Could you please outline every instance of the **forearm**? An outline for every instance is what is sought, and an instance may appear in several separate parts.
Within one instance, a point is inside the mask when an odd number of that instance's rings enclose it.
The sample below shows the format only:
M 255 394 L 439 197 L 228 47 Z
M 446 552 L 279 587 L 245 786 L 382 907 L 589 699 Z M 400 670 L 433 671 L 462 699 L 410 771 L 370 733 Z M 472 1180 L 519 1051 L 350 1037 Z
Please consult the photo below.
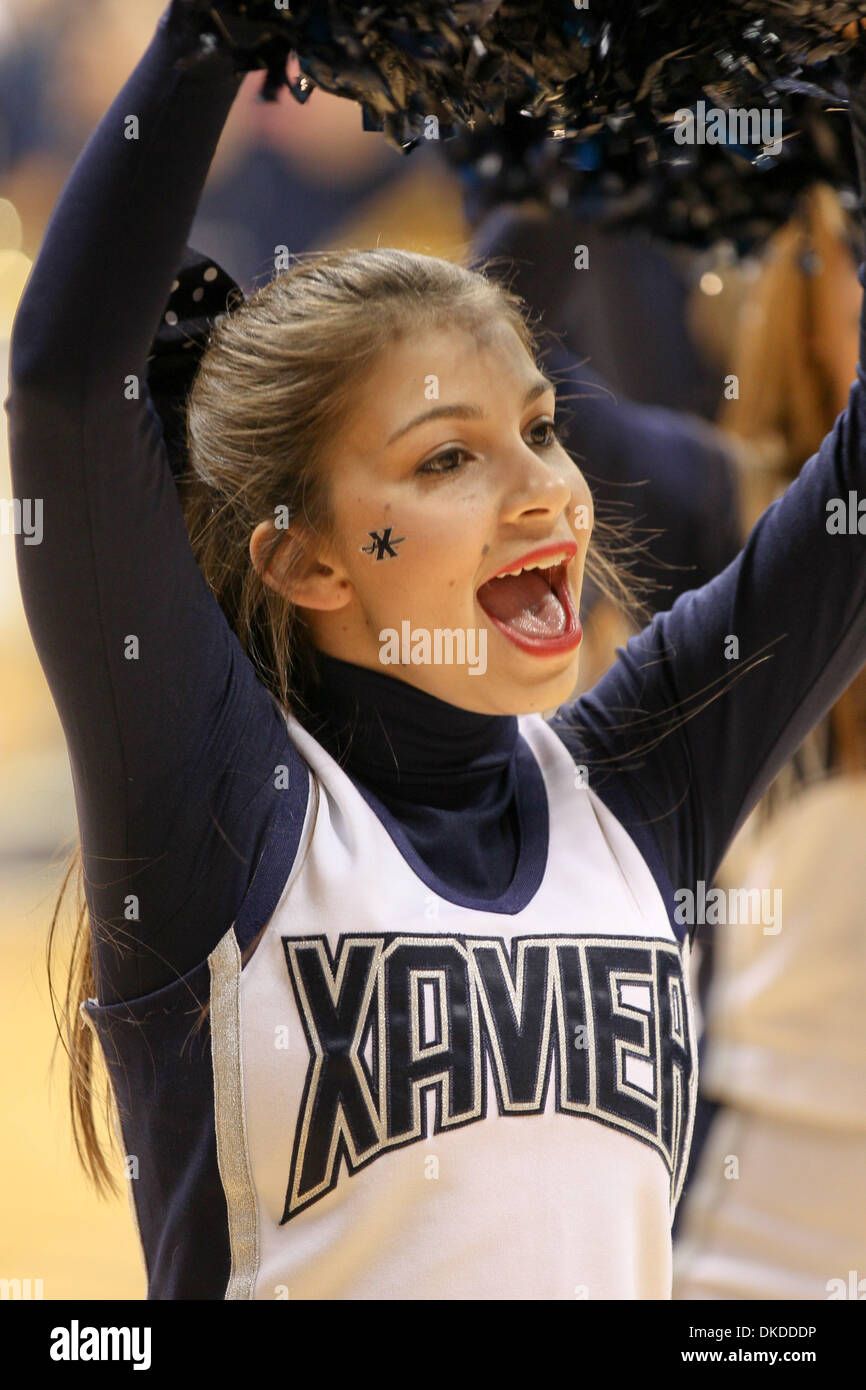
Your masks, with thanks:
M 151 722 L 138 707 L 125 709 L 130 682 L 119 635 L 130 632 L 159 651 L 166 670 L 176 665 L 175 679 L 199 681 L 203 696 L 225 683 L 220 667 L 227 658 L 224 622 L 194 562 L 155 416 L 150 411 L 143 377 L 148 351 L 181 254 L 211 158 L 238 82 L 223 56 L 208 57 L 200 67 L 178 68 L 177 62 L 192 51 L 177 3 L 164 14 L 152 42 L 84 149 L 59 199 L 20 307 L 13 331 L 8 409 L 12 478 L 16 496 L 42 502 L 45 533 L 39 545 L 16 543 L 24 605 L 56 702 L 82 757 L 101 744 L 104 757 L 110 727 L 101 716 L 103 704 L 120 716 L 118 734 L 146 736 Z M 131 116 L 138 120 L 138 140 L 124 138 Z M 139 393 L 124 388 L 130 375 L 139 377 Z M 159 740 L 158 711 L 151 736 Z

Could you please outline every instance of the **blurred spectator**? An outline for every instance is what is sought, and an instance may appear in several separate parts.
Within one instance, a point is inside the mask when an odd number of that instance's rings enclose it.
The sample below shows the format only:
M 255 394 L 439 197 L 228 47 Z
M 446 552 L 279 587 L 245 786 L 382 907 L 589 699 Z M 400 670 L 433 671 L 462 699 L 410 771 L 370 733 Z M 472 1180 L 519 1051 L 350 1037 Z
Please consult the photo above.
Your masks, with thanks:
M 804 197 L 799 215 L 776 233 L 766 249 L 761 275 L 743 309 L 732 360 L 738 395 L 725 404 L 719 421 L 737 443 L 741 528 L 745 536 L 768 505 L 790 485 L 846 405 L 858 358 L 862 290 L 856 274 L 862 247 L 858 230 L 843 208 L 836 193 L 826 185 L 815 185 Z M 754 811 L 750 823 L 753 830 L 785 802 L 798 787 L 826 774 L 833 756 L 830 741 L 833 726 L 827 721 L 813 730 L 798 753 Z
M 380 134 L 363 130 L 360 110 L 354 103 L 316 89 L 302 107 L 284 90 L 275 104 L 259 100 L 264 73 L 252 72 L 227 124 L 190 240 L 220 261 L 245 288 L 273 273 L 276 246 L 296 252 L 348 239 L 360 244 L 384 242 L 442 253 L 461 249 L 466 233 L 456 181 L 423 145 L 404 156 L 389 146 Z M 144 50 L 166 0 L 73 0 L 46 16 L 17 5 L 8 16 L 0 56 L 0 193 L 17 208 L 22 223 L 21 248 L 31 258 L 67 174 L 89 133 Z M 423 187 L 425 212 L 419 212 L 419 192 Z
M 724 890 L 771 895 L 777 922 L 749 910 L 746 919 L 698 929 L 704 1019 L 700 1095 L 688 1183 L 678 1212 L 674 1296 L 681 1299 L 850 1297 L 849 1272 L 865 1273 L 866 1213 L 860 1194 L 866 1155 L 866 1029 L 861 1004 L 866 968 L 860 900 L 864 889 L 862 843 L 866 822 L 866 675 L 860 674 L 771 787 L 729 850 L 716 881 Z M 742 522 L 746 529 L 794 478 L 844 407 L 857 364 L 862 293 L 857 277 L 860 246 L 833 190 L 817 185 L 805 198 L 800 215 L 773 237 L 753 299 L 745 309 L 736 359 L 739 393 L 722 418 L 750 446 L 743 456 Z M 807 622 L 821 622 L 819 591 Z

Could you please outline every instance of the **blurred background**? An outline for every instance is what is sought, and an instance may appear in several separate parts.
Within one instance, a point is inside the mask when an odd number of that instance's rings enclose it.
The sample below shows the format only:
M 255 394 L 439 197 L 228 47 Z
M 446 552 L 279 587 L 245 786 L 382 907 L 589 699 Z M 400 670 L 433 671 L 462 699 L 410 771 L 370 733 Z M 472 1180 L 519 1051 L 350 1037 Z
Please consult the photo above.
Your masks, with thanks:
M 740 262 L 725 248 L 710 256 L 675 254 L 636 237 L 599 237 L 572 217 L 469 225 L 460 179 L 430 144 L 404 157 L 362 126 L 358 108 L 318 90 L 300 107 L 285 91 L 276 105 L 259 101 L 260 74 L 250 74 L 231 113 L 189 243 L 221 263 L 247 292 L 273 272 L 274 252 L 383 244 L 462 259 L 470 245 L 520 261 L 517 287 L 564 341 L 566 370 L 588 363 L 600 395 L 578 407 L 568 444 L 602 488 L 632 488 L 644 479 L 643 518 L 666 530 L 666 559 L 692 566 L 655 597 L 657 609 L 728 561 L 762 510 L 789 484 L 843 407 L 856 362 L 860 295 L 849 225 L 831 189 L 817 190 L 759 260 Z M 820 1297 L 823 1280 L 847 1276 L 863 1227 L 840 1215 L 862 1172 L 866 1039 L 859 1011 L 866 961 L 859 915 L 862 829 L 866 816 L 866 699 L 860 689 L 815 734 L 752 817 L 719 875 L 721 883 L 783 886 L 787 924 L 778 941 L 755 926 L 724 930 L 698 952 L 708 1083 L 693 1167 L 698 1172 L 679 1247 L 680 1297 Z M 76 836 L 71 780 L 60 725 L 31 643 L 20 603 L 10 527 L 0 530 L 0 758 L 0 939 L 0 1278 L 41 1279 L 44 1298 L 141 1298 L 146 1286 L 127 1198 L 99 1200 L 84 1180 L 72 1147 L 62 1054 L 51 1067 L 56 1038 L 45 968 L 47 930 L 63 864 Z M 149 42 L 165 0 L 0 0 L 0 398 L 5 398 L 9 338 L 17 304 L 55 201 L 76 156 Z M 596 595 L 586 613 L 582 687 L 598 679 L 631 629 L 627 619 Z M 721 1181 L 729 1150 L 753 1145 L 761 1190 Z M 820 1210 L 795 1187 L 794 1169 L 806 1183 L 818 1163 L 838 1188 L 834 1210 Z M 561 271 L 578 240 L 593 241 L 593 269 L 563 300 Z M 0 426 L 0 498 L 11 498 L 5 415 Z M 838 962 L 823 978 L 820 999 L 811 988 L 816 960 Z M 742 388 L 736 401 L 725 400 L 724 383 L 734 371 Z M 812 1002 L 811 1034 L 802 1032 L 804 1000 Z

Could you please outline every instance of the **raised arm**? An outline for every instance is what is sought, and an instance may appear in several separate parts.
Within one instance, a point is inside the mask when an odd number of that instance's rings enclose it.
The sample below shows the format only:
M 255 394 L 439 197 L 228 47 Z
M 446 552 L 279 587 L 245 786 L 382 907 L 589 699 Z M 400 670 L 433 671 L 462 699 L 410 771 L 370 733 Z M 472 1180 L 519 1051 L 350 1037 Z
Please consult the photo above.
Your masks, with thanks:
M 195 41 L 186 26 L 184 6 L 176 0 L 164 14 L 150 46 L 81 154 L 55 209 L 13 327 L 8 408 L 14 495 L 42 501 L 44 536 L 40 545 L 16 538 L 19 573 L 27 619 L 64 728 L 70 755 L 92 915 L 104 930 L 97 933 L 97 971 L 102 1001 L 148 992 L 204 957 L 229 926 L 254 872 L 275 807 L 273 767 L 287 758 L 285 727 L 201 576 L 189 543 L 157 416 L 145 391 L 146 361 L 224 123 L 240 84 L 225 53 L 186 66 Z M 300 803 L 306 776 L 293 778 Z M 138 916 L 127 907 L 134 893 Z
M 682 596 L 619 652 L 616 663 L 591 692 L 563 711 L 553 723 L 568 745 L 596 770 L 590 774 L 603 798 L 616 769 L 643 818 L 650 821 L 674 888 L 710 881 L 735 833 L 779 770 L 866 662 L 866 521 L 857 504 L 866 494 L 866 320 L 861 318 L 860 362 L 845 411 L 787 491 L 759 519 L 740 554 L 712 582 Z M 852 120 L 863 185 L 866 157 L 866 80 L 852 88 Z M 830 511 L 837 507 L 854 516 L 854 530 L 835 533 Z M 674 728 L 681 716 L 697 710 L 696 716 Z

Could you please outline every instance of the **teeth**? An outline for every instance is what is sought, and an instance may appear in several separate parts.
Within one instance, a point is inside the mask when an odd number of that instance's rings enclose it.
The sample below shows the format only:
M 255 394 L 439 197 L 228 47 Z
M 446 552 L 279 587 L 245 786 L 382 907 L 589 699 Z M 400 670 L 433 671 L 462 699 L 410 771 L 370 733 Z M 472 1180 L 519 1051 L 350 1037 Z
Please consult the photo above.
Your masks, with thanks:
M 564 562 L 568 557 L 566 552 L 561 552 L 558 556 L 554 555 L 543 561 L 532 562 L 503 572 L 496 577 L 502 578 L 511 575 L 517 576 L 525 571 L 536 569 L 543 570 L 554 568 Z

